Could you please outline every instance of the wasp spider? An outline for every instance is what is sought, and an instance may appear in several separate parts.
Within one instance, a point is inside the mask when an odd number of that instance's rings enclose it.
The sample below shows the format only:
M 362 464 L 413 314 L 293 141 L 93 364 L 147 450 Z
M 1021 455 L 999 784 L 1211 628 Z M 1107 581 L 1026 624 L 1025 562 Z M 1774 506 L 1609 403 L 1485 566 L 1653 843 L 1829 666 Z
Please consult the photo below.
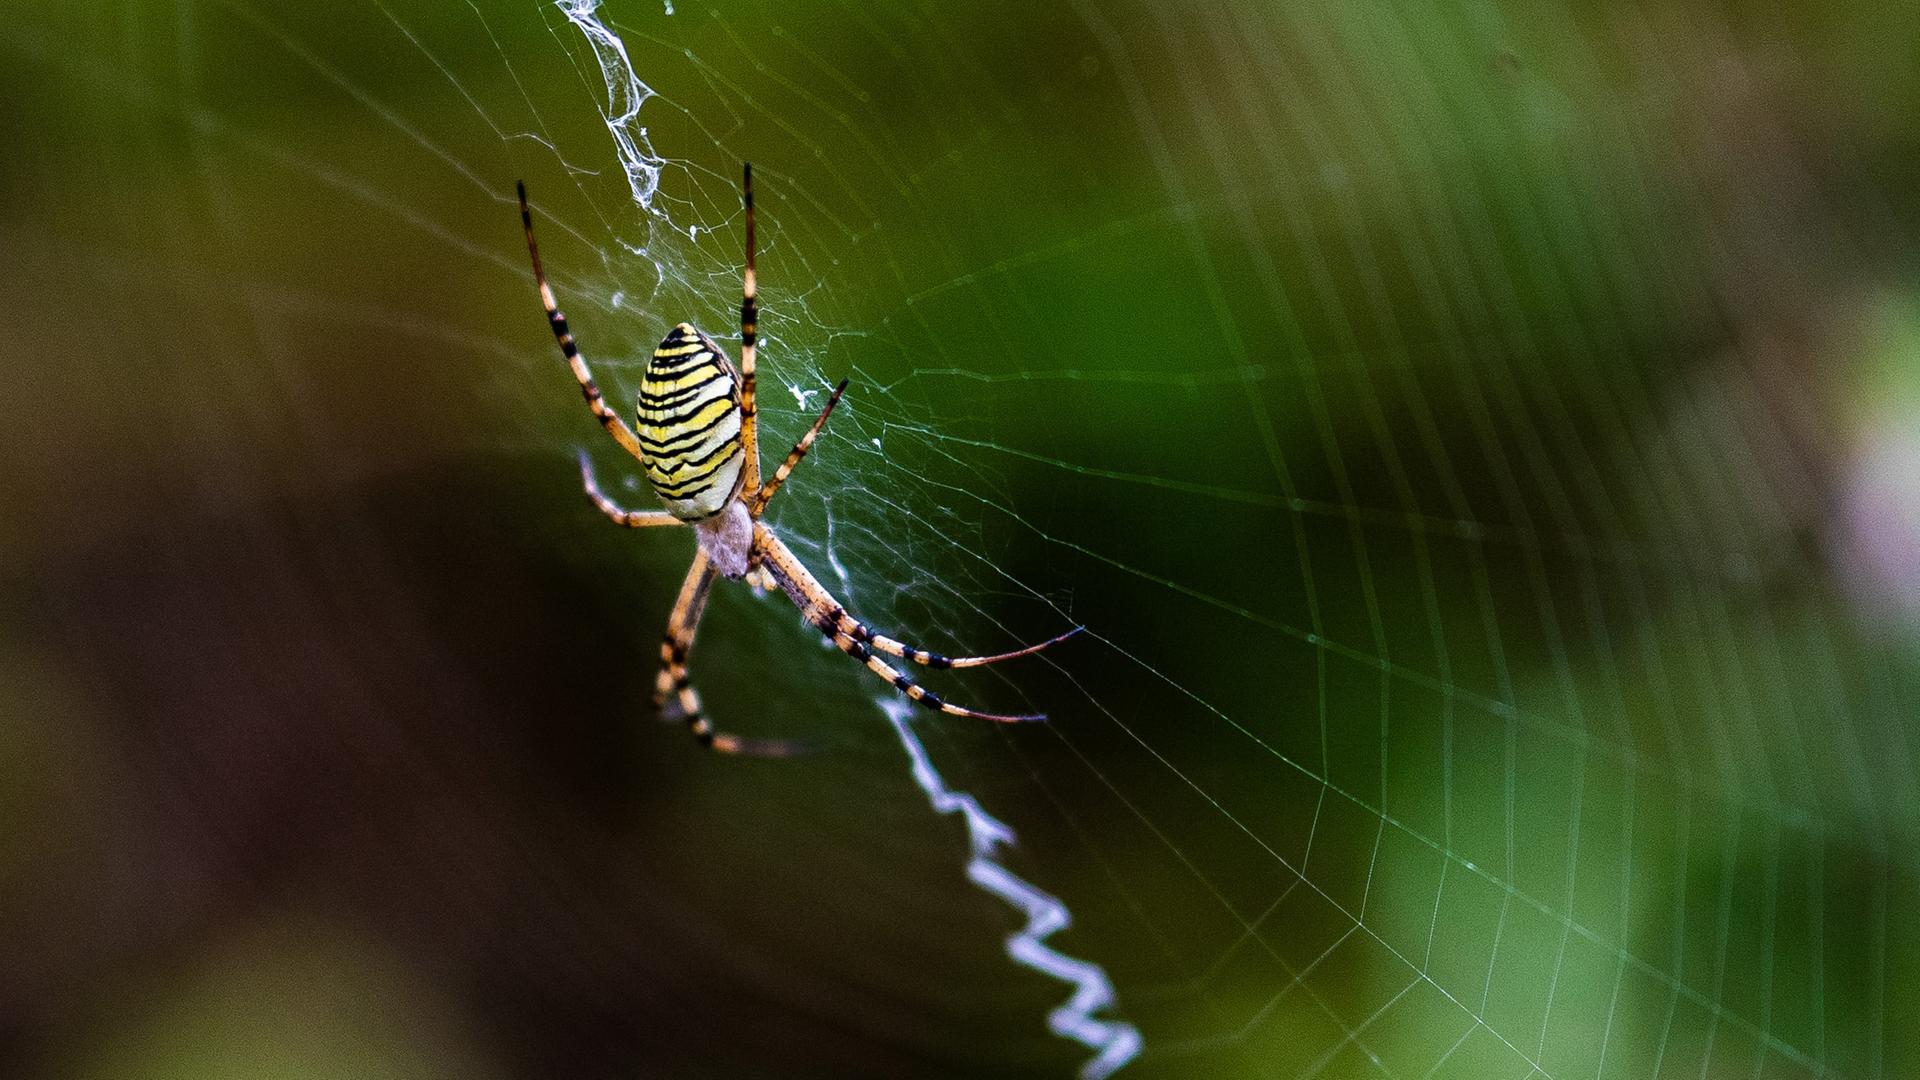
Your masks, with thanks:
M 792 741 L 748 739 L 714 730 L 686 673 L 689 656 L 714 577 L 770 579 L 833 644 L 920 705 L 949 714 L 1002 722 L 1036 721 L 1042 716 L 989 714 L 946 702 L 875 654 L 882 653 L 934 668 L 974 667 L 1032 654 L 1076 634 L 1080 627 L 1036 645 L 992 656 L 945 657 L 878 634 L 848 613 L 760 518 L 777 492 L 813 444 L 848 385 L 843 378 L 816 419 L 764 484 L 758 457 L 755 391 L 756 333 L 755 219 L 750 165 L 743 169 L 746 247 L 738 372 L 712 338 L 687 323 L 676 324 L 656 349 L 646 369 L 638 398 L 637 431 L 630 429 L 605 401 L 574 341 L 543 272 L 523 183 L 519 187 L 519 207 L 535 277 L 551 329 L 592 413 L 613 439 L 638 460 L 665 511 L 622 510 L 599 490 L 583 453 L 580 464 L 586 494 L 609 520 L 629 528 L 692 525 L 698 546 L 670 617 L 653 694 L 655 706 L 667 719 L 683 719 L 701 744 L 721 752 L 781 756 L 799 748 Z

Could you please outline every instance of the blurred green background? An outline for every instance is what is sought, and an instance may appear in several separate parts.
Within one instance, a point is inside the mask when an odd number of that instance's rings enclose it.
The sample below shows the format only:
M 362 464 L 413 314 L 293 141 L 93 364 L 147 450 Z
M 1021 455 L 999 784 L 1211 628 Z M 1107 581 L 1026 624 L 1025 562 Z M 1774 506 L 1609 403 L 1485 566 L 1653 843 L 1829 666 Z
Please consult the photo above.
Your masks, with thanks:
M 1058 947 L 1106 967 L 1146 1049 L 1124 1076 L 1889 1077 L 1920 1075 L 1920 970 L 1920 729 L 1920 15 L 1887 3 L 782 5 L 614 2 L 603 12 L 652 91 L 635 121 L 663 163 L 651 212 L 635 205 L 602 115 L 608 98 L 586 38 L 546 3 L 8 3 L 0 37 L 0 957 L 0 1073 L 60 1077 L 1069 1075 L 1088 1055 L 1043 1025 L 1067 991 L 1002 954 L 1021 919 L 965 880 L 963 828 L 930 810 L 864 676 L 772 598 L 722 585 L 693 662 L 711 713 L 742 733 L 814 736 L 829 748 L 787 763 L 714 759 L 647 715 L 654 654 L 690 540 L 608 528 L 578 496 L 576 451 L 631 505 L 647 499 L 588 418 L 541 321 L 510 200 L 528 180 L 554 282 L 611 399 L 629 401 L 647 350 L 682 317 L 731 341 L 742 239 L 733 178 L 748 157 L 760 177 L 766 445 L 777 455 L 842 373 L 854 388 L 773 518 L 806 560 L 869 620 L 942 652 L 995 651 L 1084 623 L 1091 632 L 1042 661 L 929 680 L 953 700 L 1052 716 L 1029 728 L 921 721 L 934 764 L 1020 834 L 1008 865 L 1074 910 Z

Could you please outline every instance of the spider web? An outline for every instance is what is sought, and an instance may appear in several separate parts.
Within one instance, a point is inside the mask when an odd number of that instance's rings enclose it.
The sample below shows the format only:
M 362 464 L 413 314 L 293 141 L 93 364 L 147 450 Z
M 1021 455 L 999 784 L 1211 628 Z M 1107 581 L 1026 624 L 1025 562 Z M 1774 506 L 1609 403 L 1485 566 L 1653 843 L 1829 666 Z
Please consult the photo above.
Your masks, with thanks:
M 1861 192 L 1843 216 L 1826 169 L 1848 146 L 1807 147 L 1787 101 L 1806 73 L 1769 66 L 1750 28 L 1703 12 L 1606 16 L 1571 5 L 1474 5 L 1454 15 L 1330 4 L 1209 10 L 1081 3 L 972 21 L 961 11 L 824 4 L 789 10 L 661 4 L 363 5 L 322 16 L 242 0 L 188 0 L 117 21 L 134 76 L 69 58 L 29 20 L 6 31 L 10 53 L 63 70 L 150 144 L 183 133 L 182 165 L 152 144 L 123 153 L 184 170 L 218 230 L 158 267 L 235 295 L 257 340 L 327 326 L 380 357 L 333 374 L 299 370 L 271 349 L 254 383 L 315 407 L 285 452 L 252 441 L 213 472 L 254 486 L 333 485 L 466 453 L 527 461 L 518 478 L 570 493 L 578 448 L 630 506 L 646 494 L 591 426 L 540 324 L 510 206 L 513 179 L 528 180 L 551 279 L 610 400 L 629 400 L 652 342 L 682 317 L 730 341 L 739 294 L 738 162 L 753 159 L 761 202 L 763 454 L 778 458 L 843 373 L 853 389 L 770 519 L 851 610 L 897 636 L 947 653 L 996 651 L 1084 623 L 1089 632 L 1045 659 L 931 683 L 954 701 L 1052 717 L 1022 730 L 910 718 L 772 597 L 720 588 L 693 663 L 711 714 L 745 734 L 827 735 L 835 750 L 797 763 L 694 765 L 663 833 L 716 863 L 652 867 L 703 911 L 710 953 L 738 973 L 769 951 L 782 971 L 734 1026 L 808 1015 L 895 1048 L 918 1068 L 1345 1077 L 1900 1076 L 1920 1065 L 1906 1016 L 1918 1001 L 1910 611 L 1871 586 L 1872 485 L 1857 486 L 1821 372 L 1875 370 L 1920 324 L 1877 278 L 1886 253 L 1870 227 L 1910 211 Z M 616 534 L 559 494 L 515 509 L 638 622 L 663 622 L 687 544 Z M 272 241 L 275 214 L 337 222 L 339 281 L 315 280 Z M 339 402 L 425 399 L 467 421 L 424 426 L 417 405 L 344 420 Z M 284 185 L 273 206 L 234 195 L 256 173 Z M 734 895 L 776 860 L 784 896 Z M 635 754 L 686 754 L 666 731 L 637 735 Z M 787 933 L 721 936 L 804 909 Z M 260 99 L 270 87 L 298 87 L 299 108 Z M 109 258 L 97 281 L 139 275 Z

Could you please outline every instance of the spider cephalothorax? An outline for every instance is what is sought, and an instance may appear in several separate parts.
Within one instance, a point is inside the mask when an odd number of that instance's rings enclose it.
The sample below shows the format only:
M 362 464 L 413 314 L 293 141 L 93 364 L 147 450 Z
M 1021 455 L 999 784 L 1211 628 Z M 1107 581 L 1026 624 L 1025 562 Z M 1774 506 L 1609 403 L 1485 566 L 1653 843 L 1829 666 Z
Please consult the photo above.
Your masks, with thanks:
M 1007 722 L 1042 719 L 1038 716 L 988 714 L 948 703 L 874 654 L 881 653 L 935 668 L 979 666 L 1034 653 L 1077 633 L 1079 627 L 1036 645 L 992 656 L 944 657 L 878 634 L 850 615 L 760 518 L 773 497 L 815 441 L 848 384 L 839 382 L 819 415 L 770 478 L 762 482 L 758 456 L 755 390 L 757 298 L 752 173 L 749 165 L 743 169 L 746 247 L 738 371 L 713 340 L 686 322 L 675 325 L 648 363 L 637 402 L 637 435 L 606 404 L 572 336 L 544 275 L 523 184 L 519 189 L 519 207 L 538 288 L 553 333 L 595 417 L 621 447 L 638 459 L 665 511 L 624 511 L 600 493 L 583 454 L 580 469 L 587 494 L 606 517 L 627 528 L 692 524 L 699 545 L 670 619 L 654 694 L 656 708 L 685 720 L 701 744 L 725 752 L 771 754 L 791 752 L 794 744 L 778 740 L 751 740 L 714 731 L 687 676 L 687 659 L 715 575 L 738 579 L 757 571 L 790 598 L 805 619 L 842 650 L 924 707 L 951 714 Z

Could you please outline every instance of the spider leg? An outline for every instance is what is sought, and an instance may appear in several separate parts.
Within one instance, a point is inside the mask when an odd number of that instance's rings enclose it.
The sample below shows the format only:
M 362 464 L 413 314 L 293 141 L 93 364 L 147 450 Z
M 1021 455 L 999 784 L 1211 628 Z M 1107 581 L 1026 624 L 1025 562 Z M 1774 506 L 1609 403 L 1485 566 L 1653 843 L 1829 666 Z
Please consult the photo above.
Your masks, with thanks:
M 761 481 L 757 439 L 756 367 L 757 335 L 757 301 L 755 216 L 750 163 L 743 163 L 743 193 L 745 224 L 745 262 L 741 311 L 740 389 L 740 436 L 745 458 L 743 490 L 750 493 L 758 491 Z
M 621 508 L 602 493 L 595 480 L 588 457 L 583 451 L 578 457 L 584 490 L 588 497 L 603 514 L 616 524 L 631 528 L 680 525 L 682 521 L 663 511 L 634 511 Z
M 804 619 L 823 633 L 842 651 L 864 663 L 866 667 L 922 707 L 949 714 L 1006 723 L 1044 720 L 1039 714 L 1013 715 L 988 713 L 950 704 L 877 656 L 868 642 L 856 638 L 841 627 L 846 617 L 844 608 L 795 556 L 789 548 L 762 523 L 754 523 L 754 549 L 783 591 L 801 612 Z M 1002 657 L 964 658 L 977 662 L 989 662 L 1037 650 L 1045 644 Z
M 834 622 L 836 631 L 872 649 L 926 666 L 943 669 L 981 666 L 1031 655 L 1064 641 L 1083 631 L 1085 627 L 1076 627 L 1043 642 L 999 654 L 979 656 L 950 657 L 919 648 L 877 633 L 835 603 L 825 616 Z M 755 516 L 764 511 L 766 504 L 812 445 L 847 385 L 847 380 L 843 379 L 820 414 L 762 491 Z
M 1075 627 L 1050 639 L 1018 649 L 998 654 L 975 656 L 949 657 L 915 647 L 877 633 L 843 610 L 837 608 L 827 615 L 834 620 L 836 631 L 877 651 L 910 660 L 921 665 L 939 669 L 978 667 L 1032 655 L 1068 639 L 1083 631 L 1086 627 Z
M 807 745 L 797 740 L 753 739 L 716 731 L 704 714 L 698 692 L 693 688 L 687 669 L 688 657 L 716 575 L 704 551 L 697 551 L 680 591 L 661 648 L 662 666 L 655 680 L 653 703 L 665 719 L 682 719 L 700 744 L 718 752 L 761 757 L 787 757 L 806 751 Z
M 523 182 L 517 184 L 520 214 L 539 291 L 553 335 L 581 387 L 582 394 L 594 416 L 619 445 L 638 460 L 642 456 L 635 436 L 620 417 L 607 406 L 586 362 L 577 349 L 564 315 L 559 309 L 553 293 L 547 281 L 535 239 L 532 220 Z
M 848 384 L 848 380 L 843 378 L 833 391 L 826 405 L 807 431 L 795 445 L 771 478 L 750 500 L 749 508 L 753 516 L 757 518 L 763 513 L 767 505 L 803 457 L 807 454 L 841 397 Z

